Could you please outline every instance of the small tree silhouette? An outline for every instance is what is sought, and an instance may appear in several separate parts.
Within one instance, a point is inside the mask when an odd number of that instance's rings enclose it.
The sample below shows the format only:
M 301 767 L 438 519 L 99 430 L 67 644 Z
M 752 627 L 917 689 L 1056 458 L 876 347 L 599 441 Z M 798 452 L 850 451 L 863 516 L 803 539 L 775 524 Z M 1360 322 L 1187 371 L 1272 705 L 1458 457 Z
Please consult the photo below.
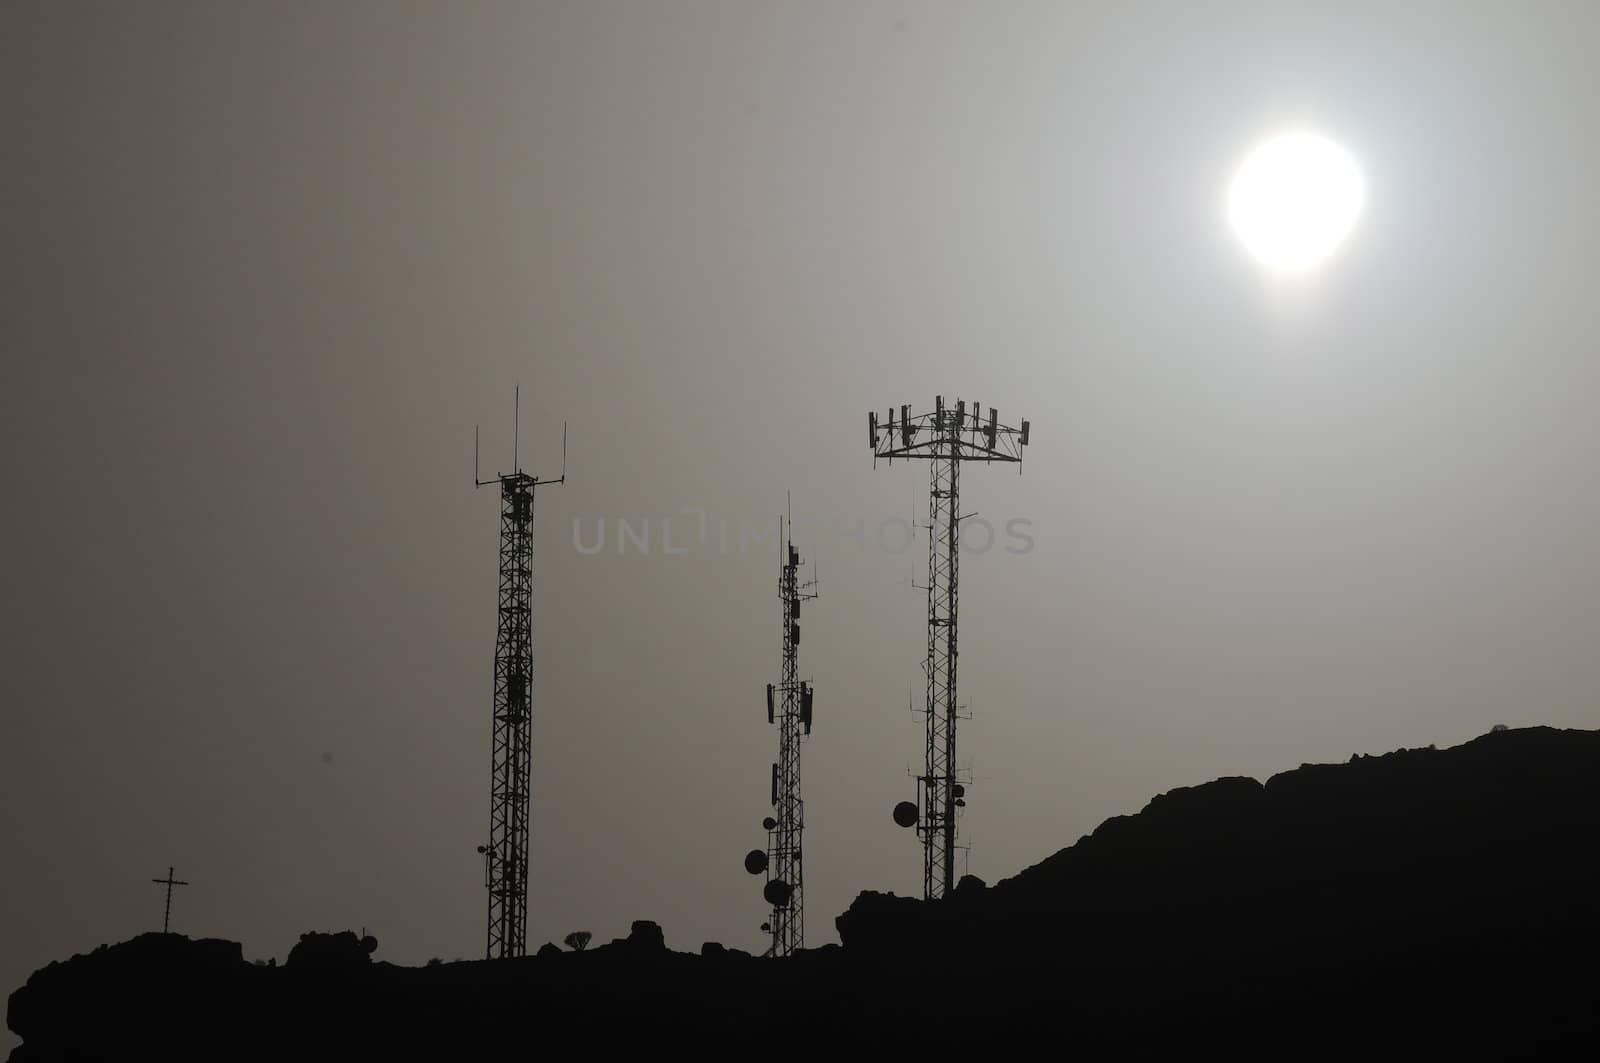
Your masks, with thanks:
M 574 931 L 564 938 L 564 944 L 575 951 L 580 952 L 586 948 L 592 937 L 591 931 Z

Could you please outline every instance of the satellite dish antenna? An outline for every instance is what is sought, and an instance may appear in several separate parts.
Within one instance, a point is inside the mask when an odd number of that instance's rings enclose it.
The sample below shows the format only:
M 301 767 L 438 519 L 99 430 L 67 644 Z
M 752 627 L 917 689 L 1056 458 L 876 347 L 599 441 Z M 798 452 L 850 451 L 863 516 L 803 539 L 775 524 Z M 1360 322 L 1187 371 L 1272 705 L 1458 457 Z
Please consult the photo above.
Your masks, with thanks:
M 902 828 L 910 828 L 917 824 L 919 817 L 917 806 L 913 802 L 902 801 L 893 808 L 893 818 L 895 823 Z
M 750 875 L 758 875 L 765 871 L 768 865 L 768 856 L 763 850 L 752 850 L 744 857 L 744 868 Z
M 763 819 L 762 824 L 763 828 L 768 831 L 776 830 L 777 822 L 774 818 L 769 816 Z
M 763 892 L 764 899 L 770 904 L 777 908 L 787 907 L 793 893 L 793 887 L 781 879 L 772 879 L 766 883 Z
M 964 798 L 965 794 L 965 789 L 963 784 L 955 784 L 953 787 L 953 796 L 956 798 Z

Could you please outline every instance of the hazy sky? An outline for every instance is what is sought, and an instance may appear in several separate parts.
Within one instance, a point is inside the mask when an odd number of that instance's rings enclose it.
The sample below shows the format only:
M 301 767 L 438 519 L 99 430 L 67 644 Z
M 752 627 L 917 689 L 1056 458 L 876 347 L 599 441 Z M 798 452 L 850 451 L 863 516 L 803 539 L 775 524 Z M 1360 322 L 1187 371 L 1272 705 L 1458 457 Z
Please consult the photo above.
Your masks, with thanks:
M 179 869 L 174 929 L 243 940 L 247 957 L 283 956 L 302 930 L 367 926 L 394 962 L 481 955 L 498 499 L 471 486 L 474 423 L 491 464 L 508 463 L 512 384 L 522 382 L 525 464 L 552 475 L 570 421 L 569 483 L 538 492 L 532 946 L 585 927 L 603 942 L 652 917 L 680 950 L 709 939 L 759 949 L 765 906 L 739 859 L 760 843 L 775 739 L 762 694 L 779 669 L 776 549 L 738 550 L 737 522 L 769 519 L 792 490 L 823 584 L 804 621 L 801 668 L 817 685 L 817 728 L 804 750 L 809 944 L 835 940 L 832 919 L 863 888 L 919 892 L 918 843 L 888 818 L 920 756 L 921 717 L 905 711 L 924 647 L 924 547 L 886 552 L 873 530 L 926 508 L 924 466 L 872 467 L 864 412 L 958 394 L 1034 424 L 1024 470 L 969 468 L 963 509 L 1032 523 L 1033 551 L 968 557 L 962 579 L 963 758 L 976 772 L 963 829 L 973 874 L 1004 878 L 1166 788 L 1405 746 L 1458 743 L 1499 723 L 1600 727 L 1597 280 L 1595 9 L 1585 4 L 1267 4 L 585 3 L 6 4 L 0 16 L 5 596 L 0 729 L 0 982 L 8 991 L 44 962 L 160 926 L 160 874 Z M 1340 140 L 1364 170 L 1368 204 L 1347 245 L 1314 282 L 1289 290 L 1266 279 L 1228 231 L 1223 203 L 1231 170 L 1260 137 L 1308 126 Z M 652 554 L 616 554 L 615 519 L 652 523 Z M 695 506 L 730 525 L 728 553 L 698 545 Z M 601 517 L 612 537 L 594 557 L 573 546 Z M 689 555 L 661 554 L 660 521 L 671 516 Z

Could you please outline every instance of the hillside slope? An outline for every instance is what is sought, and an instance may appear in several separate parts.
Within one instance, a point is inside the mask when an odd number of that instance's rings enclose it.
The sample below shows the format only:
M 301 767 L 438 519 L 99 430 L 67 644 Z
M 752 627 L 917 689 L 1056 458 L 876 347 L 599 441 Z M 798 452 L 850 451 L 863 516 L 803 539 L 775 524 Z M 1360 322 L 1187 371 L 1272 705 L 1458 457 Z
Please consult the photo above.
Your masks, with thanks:
M 1267 779 L 1227 778 L 1157 796 L 1139 814 L 1109 819 L 1090 835 L 988 890 L 968 884 L 949 905 L 932 906 L 864 893 L 838 921 L 842 941 L 853 954 L 957 956 L 961 964 L 1126 968 L 1259 960 L 1289 950 L 1309 948 L 1415 954 L 1416 949 L 1553 949 L 1581 928 L 1593 929 L 1595 889 L 1600 880 L 1600 732 L 1532 728 L 1491 733 L 1455 748 L 1406 750 L 1334 765 L 1308 765 Z
M 775 962 L 707 944 L 700 955 L 669 952 L 655 923 L 637 922 L 630 936 L 576 955 L 547 948 L 525 960 L 402 968 L 370 960 L 374 945 L 350 934 L 306 936 L 282 968 L 247 964 L 236 943 L 150 934 L 39 970 L 9 999 L 8 1025 L 25 1040 L 13 1063 L 158 1054 L 168 1059 L 535 1057 L 556 1046 L 624 1046 L 718 1052 L 850 1043 L 906 1048 L 969 1042 L 991 1051 L 1036 1039 L 1116 1055 L 1212 1047 L 1243 1055 L 1439 1052 L 1501 1057 L 1588 1052 L 1600 1030 L 1595 954 L 1600 944 L 1600 733 L 1535 728 L 1493 733 L 1449 750 L 1410 750 L 1287 771 L 1266 781 L 1232 778 L 1168 793 L 991 888 L 970 878 L 943 903 L 864 892 L 836 922 L 844 943 Z

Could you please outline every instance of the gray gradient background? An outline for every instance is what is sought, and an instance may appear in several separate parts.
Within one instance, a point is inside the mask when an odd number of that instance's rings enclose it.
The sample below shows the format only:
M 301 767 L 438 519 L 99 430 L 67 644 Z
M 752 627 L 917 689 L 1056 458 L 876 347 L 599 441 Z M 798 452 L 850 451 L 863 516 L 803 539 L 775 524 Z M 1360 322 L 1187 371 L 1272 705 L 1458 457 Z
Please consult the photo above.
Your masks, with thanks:
M 833 530 L 924 509 L 924 467 L 872 468 L 864 411 L 960 393 L 1035 424 L 1026 470 L 971 469 L 963 508 L 1034 521 L 1034 551 L 969 558 L 963 572 L 964 753 L 978 776 L 965 824 L 972 873 L 1003 878 L 1170 787 L 1410 745 L 1460 742 L 1498 723 L 1600 726 L 1596 249 L 1595 8 L 1581 4 L 1163 4 L 11 4 L 0 10 L 4 634 L 0 649 L 0 986 L 15 987 L 34 966 L 160 925 L 159 873 L 178 865 L 177 931 L 242 939 L 248 957 L 283 956 L 303 929 L 368 926 L 396 962 L 480 955 L 497 499 L 470 486 L 473 423 L 504 466 L 514 381 L 523 383 L 523 454 L 550 475 L 571 421 L 570 483 L 539 494 L 531 945 L 586 927 L 603 941 L 653 917 L 673 947 L 760 946 L 764 906 L 739 857 L 758 843 L 774 740 L 761 700 L 778 667 L 777 552 L 583 557 L 572 546 L 572 520 L 661 518 L 697 505 L 736 522 L 777 513 L 787 488 L 814 525 L 824 596 L 807 612 L 801 667 L 818 685 L 817 730 L 805 749 L 810 943 L 823 944 L 856 890 L 920 888 L 916 842 L 888 820 L 918 756 L 921 718 L 905 712 L 923 644 L 922 556 L 858 548 Z M 1370 202 L 1350 242 L 1316 282 L 1289 293 L 1265 280 L 1226 229 L 1224 186 L 1253 140 L 1304 123 L 1341 138 L 1366 171 Z

